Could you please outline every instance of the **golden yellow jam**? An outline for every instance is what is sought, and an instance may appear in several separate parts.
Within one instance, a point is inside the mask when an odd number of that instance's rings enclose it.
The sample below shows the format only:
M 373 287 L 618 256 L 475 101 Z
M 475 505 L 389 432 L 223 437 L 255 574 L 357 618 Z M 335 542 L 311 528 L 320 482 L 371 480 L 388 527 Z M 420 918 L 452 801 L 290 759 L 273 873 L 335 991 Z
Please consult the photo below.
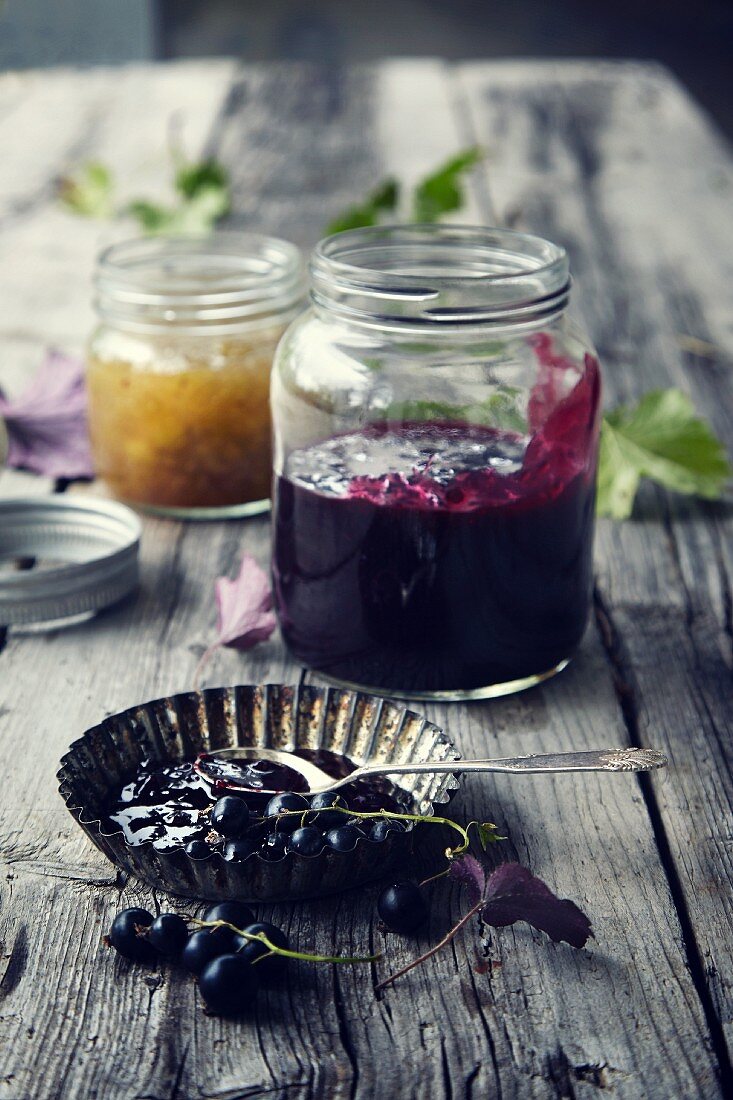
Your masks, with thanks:
M 272 358 L 282 327 L 226 339 L 203 336 L 176 339 L 170 336 L 135 336 L 102 327 L 92 339 L 88 359 L 89 427 L 97 473 L 120 499 L 137 505 L 179 509 L 226 508 L 266 500 L 270 496 L 271 468 L 269 386 Z

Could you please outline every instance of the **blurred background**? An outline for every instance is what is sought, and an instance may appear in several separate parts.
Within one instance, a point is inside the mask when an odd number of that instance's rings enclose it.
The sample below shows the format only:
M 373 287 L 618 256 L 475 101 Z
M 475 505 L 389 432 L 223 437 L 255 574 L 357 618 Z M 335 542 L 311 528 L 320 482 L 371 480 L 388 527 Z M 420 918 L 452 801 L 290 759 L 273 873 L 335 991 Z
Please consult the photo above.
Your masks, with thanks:
M 520 57 L 587 57 L 656 59 L 670 67 L 733 138 L 733 0 L 532 0 L 227 0 L 0 0 L 0 69 L 232 54 L 248 60 L 299 59 L 335 64 L 394 56 L 437 56 L 453 59 Z

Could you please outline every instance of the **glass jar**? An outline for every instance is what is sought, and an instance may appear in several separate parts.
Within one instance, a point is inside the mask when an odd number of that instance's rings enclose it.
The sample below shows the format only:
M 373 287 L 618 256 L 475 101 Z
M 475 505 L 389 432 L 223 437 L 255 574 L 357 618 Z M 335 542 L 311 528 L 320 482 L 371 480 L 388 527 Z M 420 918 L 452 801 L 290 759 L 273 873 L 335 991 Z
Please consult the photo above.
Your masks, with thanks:
M 113 246 L 100 255 L 95 278 L 96 308 L 100 322 L 88 345 L 89 428 L 96 470 L 118 498 L 151 511 L 194 518 L 251 515 L 268 508 L 271 478 L 271 438 L 268 396 L 274 350 L 284 329 L 304 306 L 305 280 L 300 251 L 288 242 L 250 234 L 218 233 L 206 238 L 150 238 L 133 240 Z
M 590 605 L 600 394 L 599 364 L 586 336 L 565 317 L 571 281 L 565 250 L 539 238 L 503 230 L 448 226 L 410 226 L 350 231 L 323 240 L 312 257 L 312 306 L 285 333 L 276 356 L 272 385 L 275 457 L 273 566 L 276 605 L 285 641 L 296 658 L 331 680 L 404 697 L 454 699 L 485 698 L 523 690 L 563 669 L 584 633 Z

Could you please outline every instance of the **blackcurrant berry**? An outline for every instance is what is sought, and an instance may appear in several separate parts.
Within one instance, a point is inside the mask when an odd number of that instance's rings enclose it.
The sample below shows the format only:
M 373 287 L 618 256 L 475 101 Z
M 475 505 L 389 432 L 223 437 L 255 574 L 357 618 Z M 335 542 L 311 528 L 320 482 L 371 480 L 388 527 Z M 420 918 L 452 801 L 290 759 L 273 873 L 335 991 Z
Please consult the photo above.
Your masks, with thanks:
M 212 850 L 206 842 L 200 839 L 194 839 L 187 844 L 184 849 L 187 855 L 193 859 L 199 860 L 206 858 L 212 854 Z
M 326 809 L 335 805 L 339 805 L 348 808 L 348 805 L 344 797 L 337 791 L 327 791 L 314 794 L 310 798 L 310 805 L 312 809 L 317 810 Z
M 397 932 L 408 933 L 414 931 L 426 921 L 428 914 L 428 908 L 420 888 L 413 882 L 405 880 L 390 885 L 380 894 L 377 905 L 379 916 L 388 929 Z
M 214 959 L 223 955 L 234 953 L 242 944 L 242 939 L 229 929 L 223 928 L 211 929 L 202 929 L 193 933 L 189 938 L 181 954 L 181 960 L 184 966 L 193 974 L 200 974 L 206 965 Z
M 285 833 L 275 832 L 270 832 L 264 838 L 260 851 L 263 858 L 270 861 L 274 861 L 282 859 L 286 855 L 288 837 Z
M 227 954 L 215 959 L 207 964 L 199 976 L 199 989 L 209 1012 L 219 1015 L 234 1015 L 242 1013 L 253 1005 L 257 993 L 258 981 L 256 970 L 251 963 L 237 954 Z
M 307 800 L 300 794 L 289 792 L 285 792 L 274 795 L 268 803 L 265 810 L 265 817 L 269 818 L 287 811 L 306 811 L 309 807 Z M 277 826 L 280 831 L 287 832 L 292 832 L 301 825 L 301 817 L 296 813 L 278 819 Z
M 246 802 L 237 796 L 228 795 L 221 798 L 216 802 L 211 812 L 211 823 L 213 828 L 222 835 L 230 839 L 242 837 L 248 827 L 250 815 Z
M 149 929 L 149 941 L 153 948 L 160 954 L 170 958 L 176 958 L 186 945 L 188 938 L 188 930 L 185 922 L 178 914 L 164 913 L 155 918 Z
M 293 851 L 305 856 L 314 856 L 319 854 L 323 849 L 325 845 L 325 839 L 321 830 L 312 826 L 306 826 L 297 829 L 292 833 L 288 841 L 288 848 Z
M 153 922 L 153 915 L 140 908 L 128 908 L 117 914 L 113 921 L 109 934 L 109 941 L 119 954 L 130 960 L 150 963 L 155 960 L 156 955 L 147 937 L 147 931 Z
M 288 949 L 288 940 L 286 935 L 283 930 L 269 922 L 253 922 L 240 930 L 252 935 L 263 933 L 274 946 L 284 949 Z M 254 946 L 263 948 L 261 954 L 268 950 L 265 945 L 255 943 Z M 254 941 L 247 941 L 249 946 Z
M 245 837 L 227 841 L 223 851 L 224 860 L 231 862 L 241 862 L 247 858 L 257 850 L 257 843 L 249 837 Z
M 230 900 L 215 904 L 207 909 L 203 919 L 207 921 L 226 921 L 241 930 L 254 921 L 255 917 L 251 909 L 243 903 L 235 900 Z
M 383 841 L 389 832 L 403 832 L 404 830 L 401 823 L 393 820 L 385 819 L 374 821 L 371 827 L 369 834 L 371 840 L 378 842 Z
M 332 848 L 338 851 L 352 851 L 356 846 L 359 835 L 358 831 L 348 826 L 342 826 L 329 830 L 325 835 L 326 842 Z
M 267 955 L 269 949 L 261 941 L 248 941 L 237 953 L 250 963 L 264 956 L 268 956 L 257 963 L 256 968 L 259 978 L 266 980 L 278 973 L 286 960 L 281 956 L 274 954 Z M 283 949 L 288 949 L 288 939 L 282 930 L 268 922 L 256 922 L 241 930 L 252 935 L 264 933 L 272 944 Z
M 336 806 L 346 809 L 350 808 L 348 802 L 337 792 L 322 792 L 311 797 L 310 802 L 311 809 L 320 811 L 317 816 L 312 819 L 312 824 L 316 824 L 323 829 L 339 827 L 349 821 L 348 815 L 330 808 Z

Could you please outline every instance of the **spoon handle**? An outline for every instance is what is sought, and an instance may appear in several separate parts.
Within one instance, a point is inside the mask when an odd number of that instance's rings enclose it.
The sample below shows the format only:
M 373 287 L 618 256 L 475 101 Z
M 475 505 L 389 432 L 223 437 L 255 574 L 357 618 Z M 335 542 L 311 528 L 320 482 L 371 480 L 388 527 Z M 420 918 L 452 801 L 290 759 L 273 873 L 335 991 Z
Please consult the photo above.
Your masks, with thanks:
M 433 773 L 502 772 L 524 774 L 602 771 L 618 772 L 623 771 L 643 772 L 665 767 L 669 761 L 664 754 L 655 749 L 632 747 L 586 751 L 528 755 L 515 757 L 481 760 L 460 760 L 412 762 L 408 764 L 393 764 L 365 765 L 347 777 L 347 781 L 368 776 L 402 774 Z

